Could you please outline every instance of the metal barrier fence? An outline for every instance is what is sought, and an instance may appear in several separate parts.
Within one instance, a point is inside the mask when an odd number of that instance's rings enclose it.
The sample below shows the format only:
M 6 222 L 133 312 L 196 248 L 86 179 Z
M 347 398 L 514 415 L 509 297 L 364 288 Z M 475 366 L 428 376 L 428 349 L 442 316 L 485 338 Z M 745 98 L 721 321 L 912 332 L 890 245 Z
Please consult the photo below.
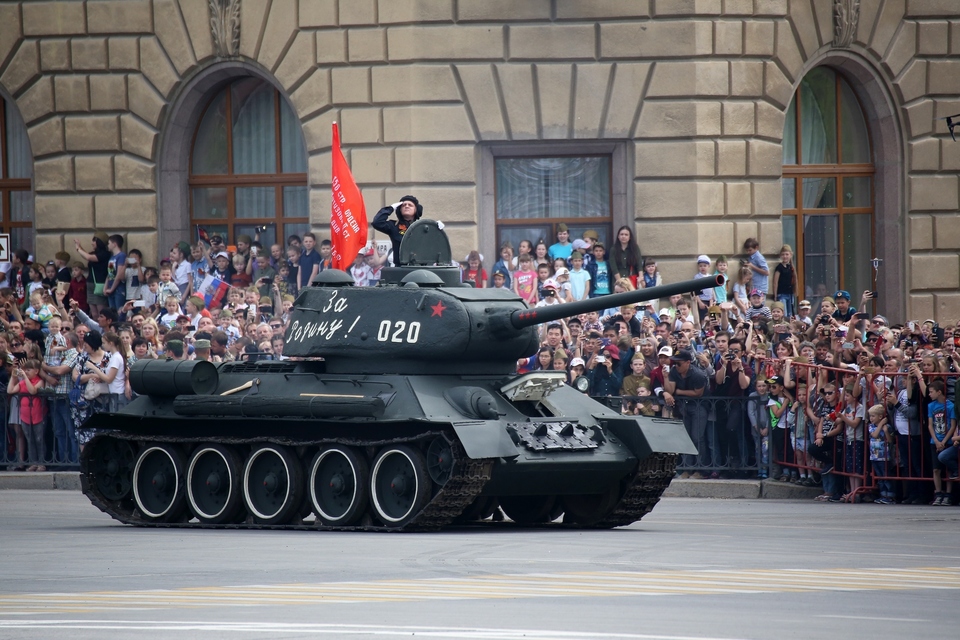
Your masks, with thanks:
M 932 493 L 949 497 L 953 489 L 948 470 L 937 460 L 937 450 L 930 443 L 926 392 L 934 379 L 944 380 L 947 398 L 953 398 L 958 373 L 924 372 L 921 385 L 912 373 L 879 371 L 862 374 L 847 369 L 795 364 L 792 379 L 808 387 L 808 398 L 827 385 L 841 390 L 845 384 L 853 384 L 857 399 L 851 411 L 864 414 L 858 427 L 841 426 L 840 432 L 817 441 L 816 423 L 801 405 L 794 414 L 787 408 L 775 428 L 771 422 L 768 396 L 724 397 L 706 395 L 654 410 L 658 399 L 647 397 L 613 397 L 601 399 L 613 408 L 619 406 L 626 412 L 682 419 L 700 454 L 682 457 L 677 473 L 714 478 L 775 478 L 809 486 L 823 485 L 825 500 L 855 502 L 867 497 L 883 502 L 928 503 Z M 877 404 L 882 405 L 891 437 L 871 446 L 871 439 L 868 409 Z M 830 414 L 843 412 L 843 399 L 840 394 L 822 397 L 821 402 L 831 407 Z M 816 405 L 810 397 L 806 405 Z M 796 398 L 796 387 L 790 393 Z
M 70 409 L 68 396 L 43 391 L 36 395 L 4 394 L 0 406 L 0 415 L 2 419 L 0 457 L 0 470 L 18 471 L 37 470 L 78 470 L 78 448 L 76 430 Z M 107 410 L 111 398 L 103 396 L 92 402 L 95 411 Z M 27 409 L 31 419 L 22 420 L 21 408 Z M 28 424 L 37 417 L 41 420 L 35 424 Z

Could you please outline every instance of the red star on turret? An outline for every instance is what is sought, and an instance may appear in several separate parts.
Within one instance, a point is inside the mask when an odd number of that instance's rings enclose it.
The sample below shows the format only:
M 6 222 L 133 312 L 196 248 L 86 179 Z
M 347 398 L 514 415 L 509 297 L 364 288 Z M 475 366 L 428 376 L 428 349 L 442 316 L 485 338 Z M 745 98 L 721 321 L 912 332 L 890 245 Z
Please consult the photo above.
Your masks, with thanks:
M 438 301 L 435 305 L 430 307 L 432 311 L 431 317 L 442 317 L 442 313 L 447 308 L 443 305 L 442 301 Z

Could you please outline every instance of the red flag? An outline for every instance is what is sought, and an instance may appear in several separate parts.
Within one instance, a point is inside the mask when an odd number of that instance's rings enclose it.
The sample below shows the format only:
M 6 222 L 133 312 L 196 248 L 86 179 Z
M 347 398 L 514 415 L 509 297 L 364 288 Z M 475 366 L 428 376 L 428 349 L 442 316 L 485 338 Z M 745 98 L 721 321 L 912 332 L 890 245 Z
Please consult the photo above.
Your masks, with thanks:
M 346 271 L 350 268 L 359 252 L 367 243 L 368 225 L 364 205 L 360 191 L 355 182 L 349 167 L 341 151 L 338 127 L 335 121 L 332 126 L 332 211 L 331 215 L 332 267 Z

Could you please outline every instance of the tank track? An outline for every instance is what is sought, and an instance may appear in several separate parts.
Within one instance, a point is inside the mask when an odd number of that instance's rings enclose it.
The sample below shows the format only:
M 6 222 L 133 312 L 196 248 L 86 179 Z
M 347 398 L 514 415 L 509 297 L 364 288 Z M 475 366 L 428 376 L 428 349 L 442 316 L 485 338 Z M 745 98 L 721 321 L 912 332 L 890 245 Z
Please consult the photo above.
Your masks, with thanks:
M 675 475 L 678 455 L 673 453 L 654 453 L 639 462 L 637 470 L 629 480 L 623 496 L 611 512 L 599 522 L 591 526 L 595 528 L 612 528 L 628 525 L 639 520 L 653 509 L 672 480 Z
M 138 526 L 160 528 L 305 530 L 401 532 L 436 531 L 452 523 L 457 516 L 477 498 L 490 477 L 494 459 L 469 459 L 465 457 L 461 444 L 443 431 L 420 433 L 416 437 L 378 441 L 364 441 L 348 439 L 306 441 L 277 438 L 250 440 L 245 439 L 152 437 L 148 441 L 152 443 L 183 444 L 215 443 L 227 445 L 269 443 L 294 447 L 336 444 L 360 447 L 393 445 L 416 442 L 438 436 L 448 438 L 454 457 L 454 464 L 450 477 L 416 517 L 401 527 L 380 526 L 365 518 L 360 525 L 333 527 L 310 522 L 269 525 L 260 524 L 250 521 L 226 524 L 209 524 L 193 522 L 156 522 L 139 516 L 131 497 L 118 502 L 106 499 L 98 492 L 91 472 L 82 464 L 80 477 L 82 491 L 97 508 L 121 523 Z M 112 438 L 134 442 L 144 441 L 144 438 L 118 432 L 98 435 L 87 444 L 92 445 L 101 438 Z

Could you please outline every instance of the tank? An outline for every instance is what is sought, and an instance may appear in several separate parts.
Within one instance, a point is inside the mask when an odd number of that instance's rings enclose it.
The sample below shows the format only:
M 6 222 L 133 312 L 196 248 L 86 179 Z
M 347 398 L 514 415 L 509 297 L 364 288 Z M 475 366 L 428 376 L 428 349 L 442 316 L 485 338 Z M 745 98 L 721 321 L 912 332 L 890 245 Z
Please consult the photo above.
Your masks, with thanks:
M 535 354 L 539 345 L 534 325 L 570 315 L 697 290 L 722 283 L 722 278 L 697 280 L 545 308 L 530 308 L 513 292 L 462 286 L 458 268 L 451 265 L 449 241 L 436 221 L 420 219 L 409 228 L 401 244 L 399 267 L 384 268 L 379 286 L 358 288 L 344 271 L 323 271 L 298 295 L 285 336 L 284 360 L 253 360 L 214 364 L 203 361 L 143 361 L 133 364 L 129 380 L 138 397 L 119 412 L 95 414 L 82 427 L 93 435 L 81 454 L 81 487 L 94 505 L 121 522 L 133 525 L 173 527 L 355 529 L 381 531 L 425 531 L 470 522 L 610 529 L 637 521 L 652 509 L 674 476 L 677 455 L 697 452 L 680 421 L 622 415 L 566 384 L 564 372 L 515 373 L 517 359 Z

